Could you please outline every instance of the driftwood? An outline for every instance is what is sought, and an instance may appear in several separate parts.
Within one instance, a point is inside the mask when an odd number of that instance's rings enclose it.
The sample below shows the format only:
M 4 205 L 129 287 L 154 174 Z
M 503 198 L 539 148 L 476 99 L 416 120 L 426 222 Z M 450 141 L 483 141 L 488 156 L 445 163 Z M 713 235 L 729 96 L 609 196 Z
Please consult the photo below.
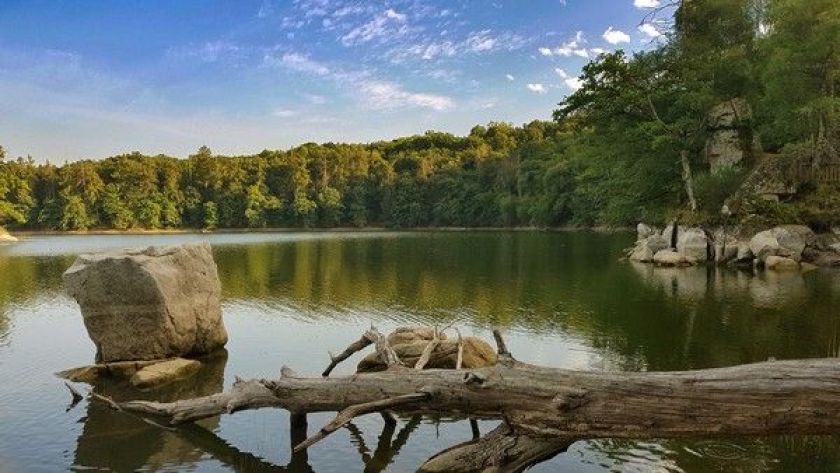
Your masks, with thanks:
M 441 414 L 503 421 L 496 429 L 472 441 L 449 448 L 428 459 L 419 469 L 428 472 L 490 471 L 517 472 L 557 454 L 577 440 L 599 438 L 676 438 L 745 435 L 796 434 L 832 434 L 840 431 L 840 359 L 822 359 L 767 362 L 705 370 L 670 372 L 586 372 L 542 367 L 519 362 L 512 357 L 500 332 L 494 331 L 498 349 L 498 363 L 491 367 L 458 370 L 438 369 L 420 370 L 403 366 L 383 335 L 372 328 L 343 354 L 332 358 L 330 368 L 365 346 L 373 344 L 388 370 L 337 377 L 302 377 L 284 367 L 280 379 L 237 380 L 229 392 L 168 403 L 141 401 L 117 402 L 100 396 L 96 398 L 125 413 L 166 419 L 170 426 L 246 409 L 280 407 L 299 417 L 309 412 L 338 411 L 336 418 L 315 434 L 295 444 L 294 451 L 299 453 L 350 422 L 352 418 L 366 413 L 395 411 L 406 414 Z

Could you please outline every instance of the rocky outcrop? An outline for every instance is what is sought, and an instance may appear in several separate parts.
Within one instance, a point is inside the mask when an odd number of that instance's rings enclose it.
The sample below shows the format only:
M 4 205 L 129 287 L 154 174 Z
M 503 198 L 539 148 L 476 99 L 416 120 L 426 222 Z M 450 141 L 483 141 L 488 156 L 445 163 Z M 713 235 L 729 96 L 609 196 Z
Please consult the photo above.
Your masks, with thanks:
M 17 242 L 19 240 L 18 239 L 10 234 L 2 227 L 0 227 L 0 244 Z
M 768 230 L 757 233 L 750 241 L 750 248 L 754 256 L 761 262 L 766 262 L 767 256 L 779 256 L 789 258 L 797 262 L 802 259 L 802 254 L 810 240 L 812 240 L 814 235 L 807 227 L 799 226 L 779 226 Z
M 710 133 L 705 148 L 705 154 L 713 173 L 739 164 L 750 151 L 752 146 L 752 134 L 748 124 L 752 114 L 749 104 L 744 99 L 734 98 L 733 99 L 722 102 L 713 107 L 708 114 L 708 129 Z
M 654 234 L 637 241 L 629 256 L 630 260 L 641 262 L 651 262 L 658 251 L 669 248 L 665 239 L 661 235 Z
M 225 345 L 227 337 L 221 314 L 221 287 L 209 243 L 174 246 L 165 246 L 107 252 L 80 256 L 63 277 L 68 293 L 79 302 L 87 330 L 97 349 L 97 362 L 152 360 L 209 353 Z
M 677 252 L 696 261 L 706 261 L 710 259 L 710 241 L 703 229 L 699 228 L 690 228 L 679 233 L 677 241 Z

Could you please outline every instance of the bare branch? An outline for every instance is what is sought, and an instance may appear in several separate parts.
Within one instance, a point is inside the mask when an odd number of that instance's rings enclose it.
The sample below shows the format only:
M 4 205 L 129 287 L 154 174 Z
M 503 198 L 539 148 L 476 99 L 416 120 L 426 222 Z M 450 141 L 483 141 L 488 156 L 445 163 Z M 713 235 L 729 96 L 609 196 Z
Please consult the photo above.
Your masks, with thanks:
M 433 352 L 437 347 L 440 343 L 439 333 L 436 328 L 433 333 L 433 338 L 426 346 L 420 356 L 413 369 L 422 370 L 429 361 Z
M 322 428 L 319 432 L 311 436 L 294 448 L 295 453 L 308 448 L 340 428 L 356 417 L 369 413 L 379 411 L 397 406 L 402 406 L 420 401 L 426 400 L 430 397 L 430 393 L 414 393 L 401 396 L 350 406 L 339 412 L 333 420 Z
M 373 343 L 372 339 L 368 338 L 367 333 L 358 340 L 349 345 L 343 352 L 336 356 L 329 352 L 331 362 L 322 374 L 323 377 L 327 377 L 337 365 L 361 350 Z
M 509 356 L 511 355 L 506 345 L 500 330 L 498 329 L 494 329 L 493 334 L 497 347 L 497 353 L 500 355 L 505 355 Z

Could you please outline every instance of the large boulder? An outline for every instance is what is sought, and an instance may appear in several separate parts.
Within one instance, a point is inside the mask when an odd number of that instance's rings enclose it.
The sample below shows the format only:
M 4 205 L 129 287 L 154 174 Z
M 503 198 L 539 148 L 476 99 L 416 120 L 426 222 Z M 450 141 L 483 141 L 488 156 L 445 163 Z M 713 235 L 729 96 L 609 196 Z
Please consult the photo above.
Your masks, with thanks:
M 676 266 L 689 266 L 697 264 L 698 261 L 692 257 L 670 249 L 663 249 L 656 253 L 653 258 L 653 263 L 659 266 L 673 267 Z
M 794 226 L 778 227 L 757 233 L 750 241 L 750 248 L 755 257 L 765 263 L 767 256 L 780 256 L 792 259 L 797 262 L 801 261 L 802 253 L 813 234 L 807 227 Z
M 19 240 L 17 238 L 11 235 L 2 227 L 0 227 L 0 244 L 5 243 L 11 243 L 16 242 Z
M 677 241 L 677 251 L 680 253 L 697 261 L 707 261 L 709 258 L 709 240 L 705 232 L 700 228 L 689 228 L 679 233 Z
M 658 230 L 656 228 L 643 223 L 638 223 L 636 228 L 637 234 L 637 241 L 641 241 L 650 237 L 658 234 Z
M 656 252 L 668 248 L 668 245 L 664 238 L 657 234 L 654 234 L 636 242 L 636 243 L 629 256 L 630 260 L 641 262 L 651 262 Z
M 225 345 L 227 338 L 221 311 L 221 286 L 209 243 L 162 246 L 81 255 L 64 274 L 64 280 L 68 293 L 79 302 L 87 331 L 97 347 L 97 361 L 150 360 L 209 353 Z

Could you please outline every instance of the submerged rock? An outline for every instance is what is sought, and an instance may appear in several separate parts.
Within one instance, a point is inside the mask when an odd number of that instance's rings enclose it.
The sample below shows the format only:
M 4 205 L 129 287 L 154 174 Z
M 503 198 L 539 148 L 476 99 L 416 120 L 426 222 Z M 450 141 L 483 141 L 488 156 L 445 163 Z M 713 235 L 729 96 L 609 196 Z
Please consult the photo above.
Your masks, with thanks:
M 146 388 L 168 384 L 172 382 L 187 378 L 195 374 L 201 367 L 200 361 L 177 358 L 149 365 L 136 372 L 130 379 L 131 384 L 139 388 Z
M 221 314 L 221 286 L 209 244 L 204 243 L 114 251 L 80 256 L 63 277 L 68 293 L 78 301 L 89 334 L 97 348 L 97 361 L 152 360 L 209 353 L 225 345 L 227 337 Z
M 799 270 L 800 264 L 796 261 L 790 258 L 772 255 L 766 257 L 764 264 L 766 269 L 780 271 Z

